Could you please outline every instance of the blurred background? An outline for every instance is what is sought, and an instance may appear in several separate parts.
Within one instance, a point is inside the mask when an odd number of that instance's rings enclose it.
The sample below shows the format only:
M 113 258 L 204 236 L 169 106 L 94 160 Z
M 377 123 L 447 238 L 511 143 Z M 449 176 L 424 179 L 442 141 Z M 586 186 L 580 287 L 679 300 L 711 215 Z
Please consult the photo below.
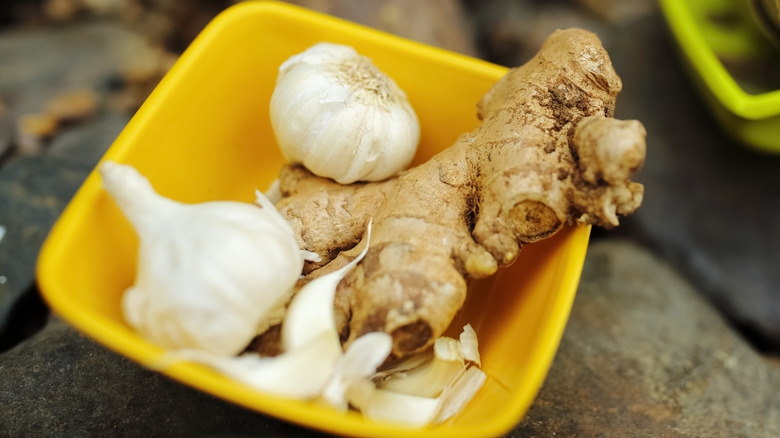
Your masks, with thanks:
M 657 0 L 297 0 L 288 2 L 418 41 L 510 67 L 526 62 L 556 28 L 580 27 L 598 33 L 624 83 L 615 117 L 641 120 L 647 129 L 648 160 L 636 180 L 646 185 L 643 207 L 614 230 L 594 229 L 583 278 L 569 325 L 547 381 L 528 417 L 507 436 L 780 436 L 780 227 L 780 154 L 745 145 L 734 130 L 724 125 L 687 65 Z M 87 340 L 50 313 L 36 290 L 34 260 L 47 232 L 84 178 L 186 47 L 214 16 L 237 1 L 169 0 L 3 0 L 0 9 L 0 435 L 313 436 L 312 432 L 212 399 L 127 362 Z M 686 0 L 700 7 L 703 23 L 720 32 L 719 59 L 740 87 L 751 93 L 768 93 L 780 87 L 780 56 L 756 17 L 744 13 L 748 0 Z

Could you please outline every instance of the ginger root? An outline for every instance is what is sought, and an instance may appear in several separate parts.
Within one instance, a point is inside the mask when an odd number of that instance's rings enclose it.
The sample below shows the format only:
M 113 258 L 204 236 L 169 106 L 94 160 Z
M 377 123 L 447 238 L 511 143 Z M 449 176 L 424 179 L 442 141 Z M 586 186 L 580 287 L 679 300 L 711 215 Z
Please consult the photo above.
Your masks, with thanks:
M 275 206 L 293 226 L 301 248 L 319 254 L 321 262 L 306 262 L 304 282 L 337 269 L 357 256 L 364 244 L 360 242 L 369 219 L 373 218 L 372 243 L 364 260 L 339 285 L 336 301 L 337 324 L 346 343 L 375 330 L 393 335 L 393 356 L 400 357 L 423 350 L 442 334 L 464 302 L 468 279 L 487 277 L 515 260 L 523 244 L 549 237 L 566 224 L 583 223 L 611 228 L 618 225 L 618 216 L 632 213 L 642 202 L 643 186 L 629 179 L 643 165 L 645 154 L 645 130 L 639 121 L 621 121 L 613 118 L 616 95 L 623 86 L 597 36 L 584 30 L 572 29 L 553 33 L 535 57 L 522 66 L 510 70 L 477 104 L 481 125 L 424 164 L 382 182 L 343 185 L 315 176 L 300 166 L 290 165 L 282 170 L 279 181 L 283 198 Z

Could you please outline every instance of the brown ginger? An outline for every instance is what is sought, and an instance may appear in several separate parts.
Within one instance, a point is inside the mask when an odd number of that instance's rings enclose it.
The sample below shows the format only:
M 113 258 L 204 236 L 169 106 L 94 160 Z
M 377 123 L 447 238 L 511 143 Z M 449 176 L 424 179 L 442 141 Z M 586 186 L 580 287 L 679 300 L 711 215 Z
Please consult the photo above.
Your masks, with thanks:
M 373 217 L 371 244 L 366 258 L 338 286 L 336 304 L 337 322 L 346 343 L 368 332 L 385 331 L 393 336 L 393 356 L 401 357 L 424 349 L 445 330 L 465 300 L 468 279 L 484 278 L 516 260 L 522 245 L 549 237 L 566 224 L 593 224 L 608 228 L 618 226 L 618 216 L 630 214 L 641 204 L 644 186 L 629 179 L 643 164 L 645 156 L 645 130 L 639 121 L 621 121 L 613 118 L 616 96 L 623 86 L 598 38 L 590 32 L 573 29 L 552 33 L 536 56 L 522 66 L 511 70 L 478 102 L 477 113 L 482 122 L 477 129 L 460 137 L 455 144 L 423 164 L 383 182 L 342 185 L 313 175 L 300 166 L 290 165 L 280 173 L 280 188 L 284 197 L 276 206 L 292 225 L 302 248 L 320 254 L 321 262 L 307 264 L 305 281 L 341 267 L 359 253 L 367 223 Z

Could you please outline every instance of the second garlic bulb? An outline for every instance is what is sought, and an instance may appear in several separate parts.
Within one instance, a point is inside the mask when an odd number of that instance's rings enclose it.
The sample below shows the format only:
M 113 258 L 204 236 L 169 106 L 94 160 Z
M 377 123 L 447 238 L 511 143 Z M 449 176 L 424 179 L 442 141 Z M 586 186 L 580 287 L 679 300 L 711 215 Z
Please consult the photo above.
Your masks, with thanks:
M 320 43 L 289 59 L 280 66 L 277 83 L 270 102 L 270 116 L 277 142 L 288 161 L 301 163 L 312 172 L 320 176 L 331 178 L 343 184 L 359 181 L 378 181 L 389 177 L 404 169 L 411 161 L 416 151 L 420 135 L 419 121 L 404 92 L 387 76 L 371 63 L 370 59 L 360 55 L 351 47 L 328 43 Z
M 258 332 L 257 328 L 266 316 L 294 286 L 302 270 L 304 261 L 290 226 L 261 194 L 255 205 L 233 201 L 215 201 L 196 204 L 184 204 L 157 194 L 150 182 L 131 166 L 107 161 L 99 168 L 104 186 L 133 226 L 139 238 L 137 274 L 133 285 L 123 293 L 121 306 L 126 322 L 147 339 L 167 349 L 195 349 L 222 356 L 232 356 L 241 352 Z

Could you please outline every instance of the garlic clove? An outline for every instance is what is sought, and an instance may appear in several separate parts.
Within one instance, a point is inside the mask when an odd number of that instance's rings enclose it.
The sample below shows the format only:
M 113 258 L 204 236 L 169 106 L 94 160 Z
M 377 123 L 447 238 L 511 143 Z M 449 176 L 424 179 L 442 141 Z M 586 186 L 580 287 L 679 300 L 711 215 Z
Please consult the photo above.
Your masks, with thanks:
M 470 325 L 465 325 L 460 336 L 461 341 L 446 337 L 437 338 L 434 343 L 433 351 L 429 351 L 401 360 L 390 369 L 383 370 L 374 377 L 379 388 L 424 397 L 436 397 L 443 393 L 470 365 L 467 361 L 479 364 L 479 354 L 477 348 L 476 334 Z
M 445 421 L 462 410 L 468 404 L 483 385 L 486 379 L 485 373 L 475 366 L 470 366 L 462 371 L 444 390 L 438 397 L 426 397 L 398 392 L 382 388 L 378 388 L 366 381 L 355 382 L 349 389 L 347 394 L 350 403 L 358 409 L 365 417 L 380 421 L 391 421 L 419 427 L 441 423 Z
M 459 412 L 468 404 L 483 385 L 486 379 L 486 374 L 474 365 L 463 369 L 448 386 L 447 385 L 438 397 L 427 397 L 399 392 L 383 388 L 379 388 L 364 380 L 355 382 L 349 387 L 347 394 L 350 403 L 368 418 L 381 421 L 391 421 L 419 427 L 442 423 Z
M 155 369 L 163 369 L 178 361 L 190 361 L 206 365 L 235 380 L 255 389 L 279 395 L 303 400 L 315 398 L 321 391 L 330 378 L 333 368 L 342 352 L 339 342 L 334 343 L 329 333 L 322 333 L 311 338 L 309 343 L 295 350 L 285 352 L 278 356 L 265 358 L 253 353 L 234 357 L 226 357 L 202 350 L 188 349 L 169 352 L 156 363 Z
M 141 327 L 146 325 L 146 320 L 148 301 L 146 293 L 134 287 L 129 287 L 124 293 L 121 299 L 124 317 L 130 326 L 135 327 Z
M 278 178 L 274 180 L 265 193 L 258 193 L 260 191 L 255 191 L 258 198 L 260 197 L 260 194 L 263 194 L 271 203 L 275 204 L 280 201 L 283 197 L 280 187 L 280 182 Z
M 334 300 L 336 288 L 341 281 L 365 256 L 369 247 L 371 234 L 372 222 L 369 221 L 366 234 L 365 247 L 358 256 L 340 269 L 317 278 L 306 284 L 296 295 L 289 306 L 281 334 L 282 346 L 284 350 L 290 350 L 308 342 L 310 335 L 322 332 L 330 332 L 338 340 L 338 332 L 335 325 L 334 308 Z
M 474 363 L 478 366 L 481 366 L 480 355 L 478 349 L 478 341 L 476 333 L 470 324 L 467 324 L 463 329 L 459 337 L 461 349 L 460 350 L 463 358 Z
M 425 351 L 409 356 L 408 356 L 384 366 L 379 370 L 377 372 L 372 378 L 376 381 L 380 381 L 394 374 L 403 373 L 415 368 L 425 365 L 430 362 L 433 356 L 431 355 L 430 351 Z
M 415 426 L 441 423 L 462 410 L 484 384 L 487 376 L 476 365 L 480 360 L 477 348 L 476 333 L 470 325 L 465 325 L 458 341 L 448 337 L 440 337 L 435 341 L 433 349 L 401 360 L 378 372 L 371 378 L 377 385 L 369 384 L 364 380 L 353 382 L 347 392 L 349 402 L 361 411 L 364 416 L 378 420 L 396 421 Z
M 465 362 L 461 351 L 461 344 L 459 341 L 449 337 L 442 336 L 436 339 L 433 346 L 434 352 L 434 357 L 447 361 Z
M 385 332 L 372 332 L 357 338 L 347 349 L 337 362 L 332 376 L 321 395 L 321 399 L 329 405 L 343 411 L 348 409 L 347 392 L 351 386 L 361 384 L 360 382 L 369 382 L 371 376 L 375 373 L 377 368 L 390 354 L 392 347 L 392 337 Z
M 282 322 L 287 312 L 287 308 L 296 288 L 291 287 L 283 294 L 279 296 L 273 308 L 267 311 L 262 319 L 258 324 L 255 331 L 257 335 L 262 334 L 271 327 Z M 263 208 L 276 209 L 272 204 L 275 198 L 281 199 L 281 193 L 279 189 L 279 183 L 278 179 L 274 181 L 266 195 L 256 189 L 256 196 L 255 205 Z M 304 250 L 300 250 L 301 257 L 306 261 L 318 262 L 321 260 L 319 255 L 313 252 Z M 284 226 L 289 225 L 284 221 Z
M 301 163 L 315 174 L 333 179 L 343 184 L 359 181 L 378 181 L 389 177 L 404 169 L 411 161 L 416 151 L 420 136 L 419 121 L 405 94 L 394 81 L 374 66 L 368 58 L 360 55 L 351 47 L 328 43 L 320 43 L 290 58 L 280 66 L 277 82 L 270 103 L 270 118 L 277 142 L 287 161 Z
M 464 371 L 456 380 L 453 384 L 445 389 L 439 397 L 440 404 L 439 411 L 433 421 L 433 423 L 442 423 L 459 412 L 468 404 L 483 385 L 486 379 L 486 374 L 481 370 L 475 366 L 471 366 Z
M 423 427 L 433 422 L 440 410 L 441 402 L 435 398 L 421 397 L 377 388 L 368 381 L 362 381 L 350 386 L 347 395 L 350 403 L 358 409 L 362 415 L 373 420 L 399 423 L 417 427 Z
M 138 263 L 135 284 L 123 294 L 121 305 L 125 320 L 145 338 L 169 349 L 195 348 L 221 355 L 235 355 L 242 351 L 256 334 L 258 324 L 296 282 L 302 270 L 303 259 L 291 228 L 268 200 L 260 196 L 259 207 L 244 202 L 216 201 L 199 204 L 184 204 L 163 197 L 156 193 L 148 180 L 130 166 L 107 161 L 98 168 L 105 187 L 137 232 L 139 239 Z
M 380 388 L 392 391 L 423 397 L 436 397 L 466 368 L 466 364 L 461 360 L 446 360 L 435 355 L 422 365 L 405 371 L 393 374 L 376 384 Z

